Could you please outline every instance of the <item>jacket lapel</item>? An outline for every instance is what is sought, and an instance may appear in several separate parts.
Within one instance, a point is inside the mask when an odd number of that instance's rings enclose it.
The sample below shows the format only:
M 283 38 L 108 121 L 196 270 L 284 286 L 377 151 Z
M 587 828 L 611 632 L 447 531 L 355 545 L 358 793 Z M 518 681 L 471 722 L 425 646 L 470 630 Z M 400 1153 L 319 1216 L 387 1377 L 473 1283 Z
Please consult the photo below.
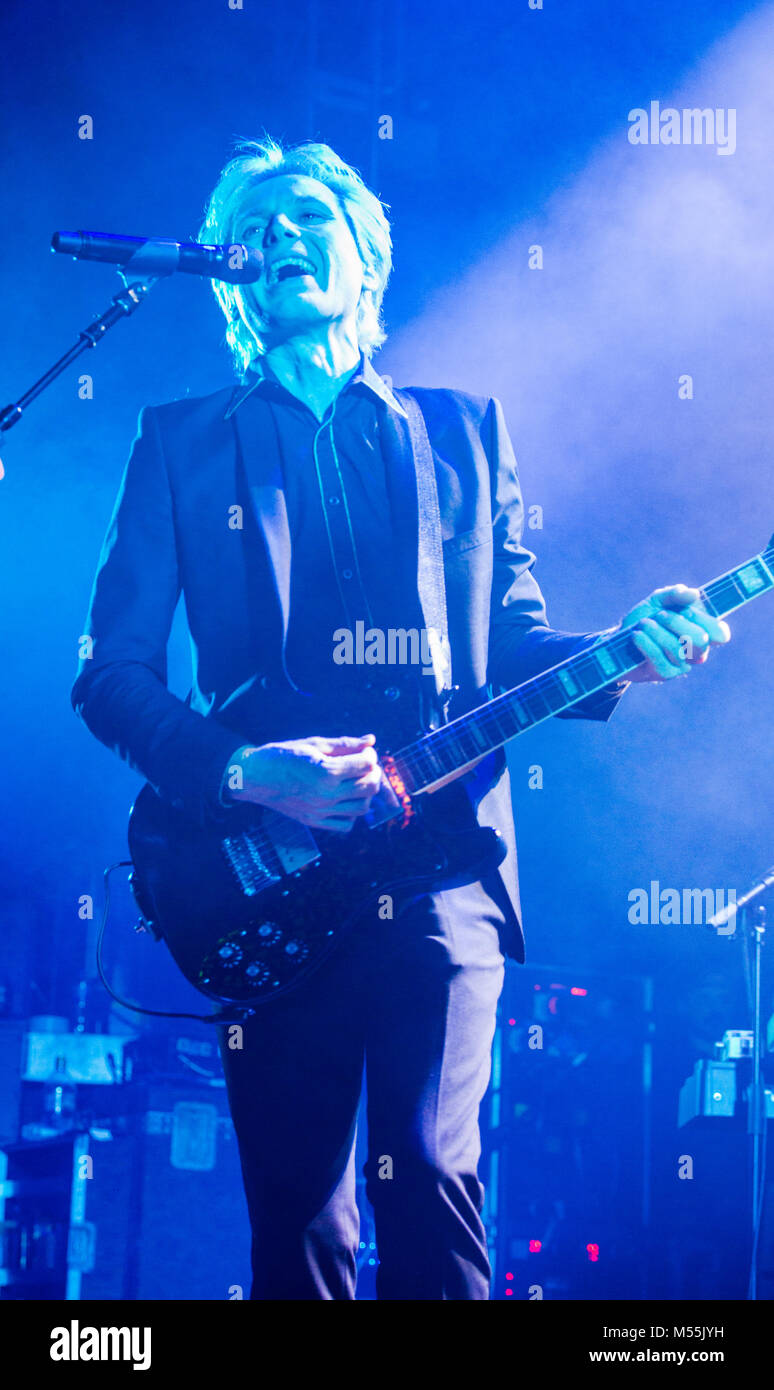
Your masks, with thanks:
M 263 539 L 281 618 L 283 664 L 289 617 L 291 541 L 276 430 L 271 411 L 259 398 L 243 402 L 237 412 L 231 407 L 230 416 L 242 462 L 254 518 Z
M 414 557 L 418 555 L 418 508 L 416 475 L 410 435 L 407 418 L 391 409 L 386 409 L 381 416 L 380 429 L 393 522 L 400 553 Z M 418 596 L 412 584 L 412 596 L 417 603 Z

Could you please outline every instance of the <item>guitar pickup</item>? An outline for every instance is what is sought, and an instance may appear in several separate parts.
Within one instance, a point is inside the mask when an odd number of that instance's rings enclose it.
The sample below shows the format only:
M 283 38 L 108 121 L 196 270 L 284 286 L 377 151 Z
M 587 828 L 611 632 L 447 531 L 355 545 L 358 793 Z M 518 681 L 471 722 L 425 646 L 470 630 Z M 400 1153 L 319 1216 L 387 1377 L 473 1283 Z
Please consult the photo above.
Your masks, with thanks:
M 286 874 L 295 873 L 321 857 L 321 853 L 309 828 L 299 822 L 285 816 L 277 815 L 265 818 L 263 828 L 270 839 L 280 865 Z

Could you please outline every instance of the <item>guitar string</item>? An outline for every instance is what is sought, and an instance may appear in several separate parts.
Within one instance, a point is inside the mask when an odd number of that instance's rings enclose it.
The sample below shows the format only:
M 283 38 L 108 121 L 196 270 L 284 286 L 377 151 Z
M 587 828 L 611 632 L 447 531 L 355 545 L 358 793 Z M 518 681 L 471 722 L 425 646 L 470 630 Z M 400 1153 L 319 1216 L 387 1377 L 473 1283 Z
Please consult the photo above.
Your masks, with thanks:
M 573 672 L 598 678 L 592 688 L 583 690 L 582 699 L 593 695 L 610 683 L 610 673 L 598 680 L 599 664 L 593 651 L 604 651 L 617 657 L 624 657 L 636 626 L 619 631 L 600 647 L 581 654 L 547 673 L 542 673 L 510 691 L 505 692 L 489 703 L 467 712 L 451 723 L 423 737 L 421 741 L 396 752 L 392 756 L 400 771 L 422 774 L 422 764 L 456 751 L 454 745 L 465 737 L 475 739 L 469 729 L 475 724 L 484 736 L 493 733 L 498 739 L 493 748 L 558 712 L 550 709 L 536 717 L 531 710 L 522 708 L 534 697 L 542 698 L 545 690 L 557 691 L 558 671 L 571 666 Z M 769 561 L 774 562 L 774 546 L 770 546 L 758 556 L 704 586 L 700 591 L 717 616 L 732 612 L 774 586 L 771 582 L 754 594 L 744 593 L 741 598 L 736 576 L 760 560 L 770 577 Z M 739 602 L 726 608 L 717 608 L 715 602 L 727 590 Z M 517 703 L 529 717 L 530 725 L 520 724 L 513 711 Z M 504 735 L 499 721 L 504 716 L 517 725 Z M 637 661 L 615 673 L 620 678 L 641 663 Z M 440 767 L 441 776 L 458 769 Z M 567 707 L 579 701 L 570 701 L 561 707 Z M 479 749 L 474 757 L 485 756 Z M 517 698 L 515 689 L 522 692 Z M 563 696 L 567 692 L 559 686 Z M 274 848 L 269 840 L 273 857 Z
M 515 720 L 513 708 L 517 703 L 522 706 L 535 696 L 542 700 L 544 690 L 557 691 L 558 671 L 563 664 L 551 672 L 540 674 L 518 688 L 523 692 L 516 700 L 513 691 L 505 692 L 487 705 L 483 705 L 424 737 L 421 741 L 396 752 L 393 756 L 400 770 L 421 772 L 421 763 L 454 752 L 454 742 L 463 737 L 473 738 L 469 728 L 474 724 L 483 734 L 494 733 L 500 743 L 509 741 L 512 736 L 527 727 L 517 721 L 514 730 L 504 735 L 499 723 L 499 715 Z M 742 593 L 734 577 L 760 560 L 768 572 L 768 556 L 774 561 L 774 547 L 768 547 L 762 554 L 704 586 L 701 592 L 718 616 L 721 612 L 713 602 L 726 590 L 740 601 L 722 610 L 728 613 L 770 589 L 770 583 L 755 594 Z M 597 650 L 619 657 L 625 655 L 635 625 L 615 634 Z M 597 675 L 599 667 L 593 648 L 566 663 L 576 672 Z M 605 678 L 597 681 L 592 689 L 584 689 L 582 699 L 596 693 L 610 683 L 611 675 L 607 672 Z M 549 709 L 536 718 L 530 709 L 525 710 L 534 725 L 560 711 Z M 641 663 L 636 661 L 615 673 L 620 678 Z M 457 769 L 440 767 L 442 775 Z M 561 708 L 577 701 L 567 701 Z M 475 757 L 483 756 L 479 749 Z
M 474 725 L 486 739 L 494 736 L 493 748 L 578 701 L 564 701 L 558 710 L 553 709 L 544 693 L 549 690 L 564 696 L 566 692 L 559 683 L 558 668 L 533 678 L 519 687 L 521 694 L 516 698 L 513 691 L 505 692 L 487 705 L 480 706 L 424 738 L 417 744 L 410 745 L 392 755 L 400 772 L 413 779 L 415 773 L 425 777 L 425 784 L 458 769 L 460 764 L 445 768 L 442 761 L 449 754 L 453 759 L 458 749 L 467 757 L 462 741 L 465 737 L 476 743 L 471 730 Z M 734 577 L 760 559 L 768 572 L 767 557 L 774 559 L 774 547 L 769 547 L 759 557 L 705 585 L 701 592 L 718 616 L 721 611 L 714 602 L 727 590 L 729 596 L 739 598 L 741 591 Z M 592 650 L 569 660 L 564 668 L 571 667 L 574 674 L 593 677 L 590 689 L 579 679 L 585 699 L 610 684 L 610 672 L 599 678 L 599 662 Z M 630 656 L 629 647 L 634 626 L 617 633 L 602 645 L 607 654 L 624 660 Z M 727 613 L 760 595 L 745 592 L 738 603 L 721 610 Z M 641 663 L 631 660 L 615 673 L 620 678 Z M 536 699 L 549 707 L 536 716 L 528 704 Z M 517 705 L 529 718 L 529 724 L 521 723 L 513 711 Z M 475 761 L 487 751 L 477 746 L 470 761 Z
M 598 677 L 598 666 L 591 651 L 571 660 L 573 672 L 596 678 L 589 687 L 581 680 L 582 694 L 571 700 L 565 698 L 567 692 L 560 684 L 557 669 L 524 683 L 517 698 L 514 691 L 506 692 L 489 703 L 465 714 L 451 724 L 424 737 L 421 742 L 398 751 L 393 755 L 401 770 L 422 775 L 426 784 L 463 766 L 458 759 L 446 767 L 443 761 L 449 754 L 453 760 L 458 746 L 465 761 L 476 762 L 487 750 L 482 750 L 471 730 L 476 727 L 484 737 L 494 736 L 491 748 L 499 746 L 519 733 L 604 688 L 612 680 L 609 671 L 602 679 Z M 617 670 L 616 674 L 620 679 L 642 662 L 633 660 Z M 613 639 L 606 647 L 607 653 L 614 651 L 619 656 L 621 643 Z M 548 692 L 562 696 L 560 706 L 553 707 L 548 697 Z M 529 717 L 527 723 L 518 719 L 514 712 L 516 708 Z M 758 595 L 748 595 L 741 603 L 745 602 Z M 467 750 L 462 742 L 466 737 L 469 741 Z M 440 765 L 433 769 L 433 760 Z

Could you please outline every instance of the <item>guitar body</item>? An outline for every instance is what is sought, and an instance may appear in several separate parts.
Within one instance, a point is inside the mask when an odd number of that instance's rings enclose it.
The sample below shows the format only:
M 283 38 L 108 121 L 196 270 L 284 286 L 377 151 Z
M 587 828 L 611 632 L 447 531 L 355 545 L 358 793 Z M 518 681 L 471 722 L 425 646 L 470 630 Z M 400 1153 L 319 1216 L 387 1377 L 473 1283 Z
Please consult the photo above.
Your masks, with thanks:
M 415 798 L 408 810 L 389 808 L 389 819 L 370 825 L 362 817 L 347 834 L 310 830 L 283 816 L 239 803 L 217 827 L 200 828 L 145 786 L 133 806 L 129 828 L 133 892 L 148 927 L 164 940 L 181 972 L 199 991 L 221 1004 L 255 1006 L 284 994 L 310 975 L 329 955 L 344 933 L 376 921 L 385 894 L 391 896 L 396 911 L 401 901 L 427 890 L 477 881 L 501 862 L 506 851 L 498 831 L 479 826 L 465 788 L 456 782 L 435 793 Z
M 506 850 L 499 832 L 479 826 L 464 785 L 457 780 L 485 756 L 535 725 L 567 709 L 635 669 L 643 661 L 630 627 L 617 630 L 593 646 L 400 747 L 401 719 L 373 718 L 375 694 L 358 713 L 336 705 L 312 712 L 309 700 L 284 697 L 280 705 L 261 711 L 253 722 L 263 741 L 304 736 L 319 728 L 378 726 L 386 747 L 400 750 L 380 757 L 384 786 L 349 833 L 314 832 L 286 817 L 243 804 L 235 805 L 216 825 L 200 829 L 145 785 L 132 811 L 129 832 L 135 898 L 150 929 L 165 941 L 185 977 L 206 996 L 225 1005 L 250 1008 L 292 990 L 324 961 L 344 933 L 377 920 L 386 894 L 393 899 L 393 915 L 403 901 L 419 893 L 477 881 L 502 863 Z M 705 610 L 720 618 L 774 588 L 774 536 L 764 551 L 700 589 Z M 392 684 L 382 692 L 389 706 L 401 693 Z

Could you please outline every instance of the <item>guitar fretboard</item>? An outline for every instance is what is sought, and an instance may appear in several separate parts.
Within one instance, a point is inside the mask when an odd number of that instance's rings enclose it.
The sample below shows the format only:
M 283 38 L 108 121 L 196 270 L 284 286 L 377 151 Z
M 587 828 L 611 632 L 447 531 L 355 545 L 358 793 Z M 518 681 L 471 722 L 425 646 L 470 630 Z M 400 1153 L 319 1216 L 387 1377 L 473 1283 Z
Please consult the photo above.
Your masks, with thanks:
M 632 641 L 633 626 L 617 630 L 589 650 L 572 657 L 434 731 L 394 754 L 394 761 L 409 793 L 415 794 L 460 771 L 537 724 L 565 710 L 633 671 L 645 659 Z M 774 536 L 765 551 L 714 580 L 700 590 L 707 611 L 720 619 L 774 587 Z

